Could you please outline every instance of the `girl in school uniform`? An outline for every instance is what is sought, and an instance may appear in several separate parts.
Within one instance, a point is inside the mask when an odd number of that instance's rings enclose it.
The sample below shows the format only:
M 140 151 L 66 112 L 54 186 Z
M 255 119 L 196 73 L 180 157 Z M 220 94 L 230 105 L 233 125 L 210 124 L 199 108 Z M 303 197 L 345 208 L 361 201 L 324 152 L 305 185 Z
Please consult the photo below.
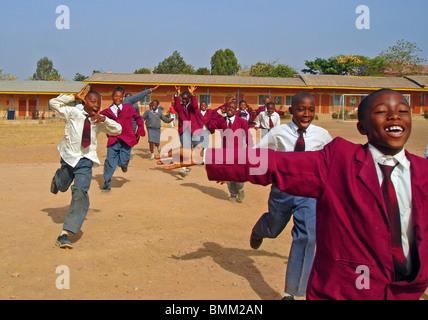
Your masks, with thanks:
M 150 104 L 150 109 L 144 112 L 142 118 L 145 122 L 148 134 L 149 147 L 151 154 L 151 160 L 153 160 L 155 156 L 154 153 L 154 148 L 156 145 L 159 154 L 160 150 L 160 144 L 161 120 L 166 123 L 170 123 L 175 119 L 171 118 L 167 118 L 159 107 L 159 103 L 157 100 L 153 100 Z

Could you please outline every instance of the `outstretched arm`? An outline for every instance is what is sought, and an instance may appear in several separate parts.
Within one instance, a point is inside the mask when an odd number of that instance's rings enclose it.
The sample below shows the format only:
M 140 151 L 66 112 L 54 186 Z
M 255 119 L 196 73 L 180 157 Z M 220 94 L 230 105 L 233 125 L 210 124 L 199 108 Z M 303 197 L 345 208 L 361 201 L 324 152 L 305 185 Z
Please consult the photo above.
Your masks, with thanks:
M 134 104 L 141 100 L 146 96 L 157 89 L 160 86 L 158 85 L 153 88 L 148 89 L 141 92 L 135 95 L 124 98 L 123 103 L 130 104 Z

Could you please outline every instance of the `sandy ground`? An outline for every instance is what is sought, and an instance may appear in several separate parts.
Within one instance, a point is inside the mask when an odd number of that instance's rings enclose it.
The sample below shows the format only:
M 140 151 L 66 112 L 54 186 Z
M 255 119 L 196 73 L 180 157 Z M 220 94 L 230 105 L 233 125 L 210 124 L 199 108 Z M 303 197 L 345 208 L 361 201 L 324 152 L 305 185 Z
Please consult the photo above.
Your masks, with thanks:
M 71 192 L 55 195 L 49 192 L 50 181 L 59 164 L 59 155 L 56 148 L 63 133 L 64 124 L 59 122 L 39 124 L 30 121 L 20 124 L 0 122 L 0 223 L 2 227 L 2 240 L 0 244 L 0 299 L 135 299 L 184 300 L 255 299 L 272 300 L 279 299 L 283 291 L 285 273 L 291 241 L 291 222 L 276 240 L 265 240 L 260 250 L 252 250 L 249 245 L 249 235 L 254 224 L 267 207 L 269 187 L 245 184 L 246 199 L 243 204 L 227 202 L 227 187 L 208 181 L 203 167 L 194 167 L 187 178 L 182 179 L 176 171 L 166 172 L 149 159 L 147 137 L 137 146 L 127 174 L 117 170 L 114 176 L 112 192 L 106 195 L 101 192 L 103 166 L 94 168 L 90 196 L 90 209 L 81 231 L 73 240 L 74 250 L 62 250 L 54 245 L 61 228 L 71 197 Z M 366 141 L 356 131 L 355 122 L 341 123 L 328 119 L 313 122 L 329 130 L 333 137 L 340 135 L 357 143 Z M 422 156 L 427 144 L 428 134 L 428 122 L 419 117 L 414 122 L 412 135 L 407 145 L 409 151 Z M 70 290 L 57 290 L 56 282 L 61 273 L 57 273 L 57 266 L 67 266 L 70 274 Z M 99 135 L 99 158 L 103 164 L 106 154 L 106 137 Z M 427 291 L 423 298 L 428 299 Z

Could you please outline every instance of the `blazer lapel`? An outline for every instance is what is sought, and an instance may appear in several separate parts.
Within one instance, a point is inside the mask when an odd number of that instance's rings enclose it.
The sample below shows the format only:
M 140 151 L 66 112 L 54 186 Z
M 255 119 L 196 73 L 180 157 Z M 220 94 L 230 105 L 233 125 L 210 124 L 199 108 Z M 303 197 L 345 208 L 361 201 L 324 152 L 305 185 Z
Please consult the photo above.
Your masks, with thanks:
M 360 180 L 372 194 L 375 198 L 383 214 L 385 220 L 389 222 L 388 216 L 383 199 L 381 192 L 374 162 L 370 152 L 368 148 L 368 144 L 366 144 L 357 151 L 355 159 L 359 163 L 360 169 L 359 167 L 358 177 Z

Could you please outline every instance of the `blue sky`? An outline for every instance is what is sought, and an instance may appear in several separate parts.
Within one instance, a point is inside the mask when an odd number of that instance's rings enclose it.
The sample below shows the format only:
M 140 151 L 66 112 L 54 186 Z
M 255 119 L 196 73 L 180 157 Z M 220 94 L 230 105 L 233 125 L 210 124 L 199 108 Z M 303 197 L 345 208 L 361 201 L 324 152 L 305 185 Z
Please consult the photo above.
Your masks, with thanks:
M 422 52 L 420 56 L 428 61 L 428 20 L 426 16 L 428 9 L 428 0 L 300 0 L 218 0 L 214 1 L 198 0 L 157 0 L 153 1 L 137 0 L 114 1 L 110 0 L 13 0 L 0 3 L 0 38 L 2 43 L 0 53 L 0 68 L 5 72 L 17 75 L 19 80 L 25 80 L 35 72 L 37 60 L 45 56 L 51 59 L 55 67 L 65 79 L 72 80 L 77 72 L 87 75 L 92 74 L 92 70 L 101 70 L 105 72 L 130 73 L 142 67 L 152 68 L 177 49 L 187 62 L 196 68 L 209 67 L 211 57 L 216 50 L 228 48 L 233 50 L 240 64 L 249 66 L 259 61 L 263 62 L 274 61 L 292 66 L 300 72 L 306 60 L 312 60 L 316 57 L 326 58 L 340 54 L 359 54 L 373 57 L 402 39 L 417 43 Z M 355 25 L 358 15 L 354 10 L 360 5 L 367 5 L 370 10 L 370 30 L 358 30 Z M 58 5 L 67 5 L 70 10 L 70 30 L 57 30 L 55 23 L 59 15 L 55 11 Z

